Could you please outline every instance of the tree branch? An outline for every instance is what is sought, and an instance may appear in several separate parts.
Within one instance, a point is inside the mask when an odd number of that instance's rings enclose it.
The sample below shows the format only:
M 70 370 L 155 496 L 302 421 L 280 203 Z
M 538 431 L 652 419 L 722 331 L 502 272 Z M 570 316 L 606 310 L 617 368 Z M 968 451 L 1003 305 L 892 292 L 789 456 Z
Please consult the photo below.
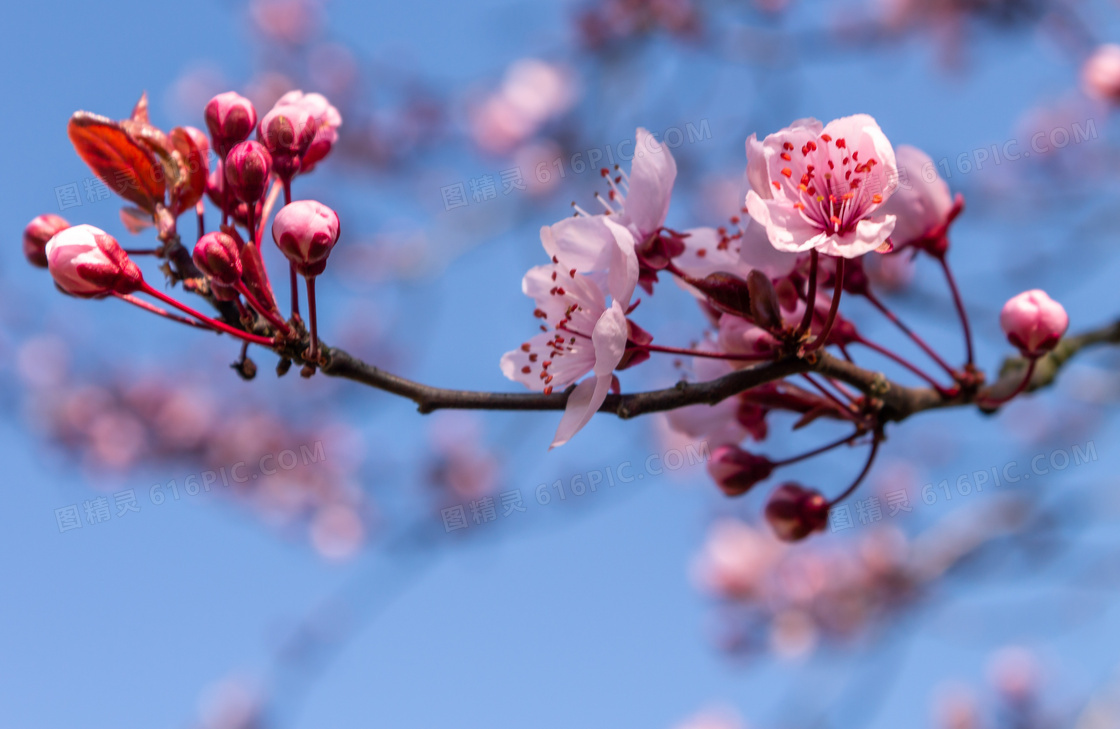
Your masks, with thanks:
M 909 387 L 890 381 L 882 373 L 866 369 L 823 352 L 791 357 L 736 371 L 718 379 L 698 383 L 680 382 L 670 388 L 622 395 L 610 394 L 599 410 L 626 419 L 649 413 L 665 411 L 696 404 L 713 404 L 757 386 L 803 372 L 816 372 L 851 385 L 873 401 L 883 422 L 901 421 L 921 411 L 974 404 L 982 393 L 999 392 L 1002 388 L 1018 386 L 1026 363 L 1022 358 L 1013 358 L 1004 363 L 1000 378 L 989 388 L 964 392 L 952 397 L 944 397 L 931 387 Z M 319 367 L 323 374 L 352 380 L 415 401 L 421 414 L 443 409 L 499 410 L 506 411 L 543 411 L 564 410 L 569 392 L 546 395 L 538 393 L 504 393 L 458 390 L 434 387 L 409 380 L 362 361 L 338 348 L 326 347 Z M 1100 344 L 1120 344 L 1120 320 L 1105 327 L 1063 339 L 1054 351 L 1039 360 L 1027 391 L 1039 389 L 1052 383 L 1062 366 L 1079 351 Z

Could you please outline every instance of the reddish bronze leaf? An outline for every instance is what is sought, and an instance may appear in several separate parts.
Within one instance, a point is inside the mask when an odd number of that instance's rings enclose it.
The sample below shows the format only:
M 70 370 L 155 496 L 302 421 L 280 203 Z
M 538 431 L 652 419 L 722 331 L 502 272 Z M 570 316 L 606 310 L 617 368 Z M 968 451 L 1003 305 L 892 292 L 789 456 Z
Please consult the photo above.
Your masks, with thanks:
M 176 127 L 170 132 L 169 140 L 177 153 L 176 157 L 179 167 L 176 184 L 171 195 L 171 203 L 172 215 L 177 215 L 195 205 L 205 192 L 208 174 L 208 162 L 205 151 L 199 149 L 191 135 L 182 127 Z
M 165 192 L 164 169 L 152 152 L 133 138 L 118 122 L 88 112 L 78 111 L 71 117 L 68 127 L 68 134 L 78 154 L 97 176 L 117 194 L 151 213 L 155 212 L 157 203 L 162 203 Z

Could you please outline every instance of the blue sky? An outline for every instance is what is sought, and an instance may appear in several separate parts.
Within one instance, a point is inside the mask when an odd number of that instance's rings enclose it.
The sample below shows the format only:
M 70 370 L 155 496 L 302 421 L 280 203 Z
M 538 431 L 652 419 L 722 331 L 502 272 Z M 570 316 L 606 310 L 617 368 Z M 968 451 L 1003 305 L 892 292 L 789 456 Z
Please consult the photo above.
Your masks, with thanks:
M 779 727 L 778 698 L 809 686 L 827 696 L 830 685 L 873 662 L 858 651 L 805 665 L 731 662 L 711 645 L 712 605 L 690 584 L 688 570 L 712 515 L 728 509 L 699 467 L 547 506 L 475 537 L 392 558 L 376 548 L 341 566 L 324 563 L 303 541 L 283 537 L 228 504 L 200 497 L 161 505 L 91 528 L 59 534 L 53 511 L 103 491 L 147 487 L 196 470 L 135 474 L 112 484 L 64 459 L 28 427 L 18 387 L 5 390 L 0 436 L 8 487 L 0 519 L 0 719 L 10 727 L 189 727 L 207 688 L 231 674 L 268 679 L 277 650 L 295 622 L 326 602 L 323 624 L 351 635 L 311 682 L 282 683 L 275 724 L 291 728 L 390 726 L 668 727 L 709 705 L 733 705 L 755 727 Z M 233 377 L 218 361 L 229 353 L 212 342 L 174 337 L 162 323 L 111 302 L 59 301 L 43 273 L 25 266 L 16 240 L 29 218 L 56 208 L 55 187 L 89 177 L 64 136 L 66 119 L 77 108 L 123 117 L 142 89 L 150 90 L 156 124 L 201 124 L 202 119 L 169 119 L 164 92 L 183 71 L 203 61 L 218 65 L 235 83 L 250 76 L 254 56 L 242 10 L 229 3 L 103 5 L 67 2 L 9 7 L 0 90 L 9 110 L 0 120 L 7 178 L 0 204 L 0 225 L 10 241 L 0 254 L 6 336 L 0 368 L 13 383 L 16 347 L 38 330 L 74 333 L 77 368 L 83 351 L 111 352 L 137 365 L 157 364 L 167 351 L 192 355 L 216 377 Z M 882 53 L 800 68 L 774 68 L 763 85 L 749 72 L 688 51 L 658 63 L 656 47 L 619 77 L 630 93 L 581 112 L 602 119 L 602 144 L 686 120 L 709 119 L 713 136 L 695 153 L 706 169 L 737 173 L 746 131 L 768 132 L 796 117 L 871 112 L 894 142 L 919 144 L 938 160 L 1005 141 L 1025 111 L 1074 87 L 1077 70 L 1053 44 L 1021 34 L 981 43 L 970 73 L 936 71 L 930 46 L 909 41 Z M 864 696 L 888 694 L 870 728 L 925 722 L 931 687 L 949 676 L 978 682 L 987 653 L 1008 642 L 1023 642 L 1044 656 L 1062 697 L 1080 697 L 1111 673 L 1118 624 L 1114 600 L 1071 605 L 1046 573 L 946 589 L 944 602 L 887 638 L 891 681 L 871 673 Z M 1034 216 L 971 208 L 957 228 L 952 259 L 977 321 L 980 361 L 993 368 L 1005 352 L 994 316 L 1003 300 L 1036 280 L 1067 305 L 1077 328 L 1105 321 L 1116 308 L 1116 260 L 1100 254 L 1113 239 L 1108 227 L 1079 221 L 1109 204 L 1104 198 Z M 438 280 L 417 282 L 397 303 L 423 299 L 431 317 L 392 333 L 416 352 L 407 362 L 418 379 L 485 389 L 512 389 L 497 370 L 497 358 L 532 326 L 518 287 L 521 272 L 540 258 L 535 229 L 568 214 L 565 199 L 459 256 Z M 329 29 L 371 57 L 400 59 L 449 88 L 492 80 L 516 57 L 564 48 L 570 6 L 533 1 L 454 3 L 420 0 L 405 4 L 332 2 Z M 924 484 L 1093 440 L 1100 461 L 1029 483 L 1044 498 L 1110 484 L 1117 464 L 1113 413 L 1055 416 L 1074 389 L 1061 387 L 1031 403 L 1018 403 L 993 420 L 965 412 L 936 413 L 894 430 L 883 456 L 915 463 Z M 661 453 L 647 423 L 597 419 L 567 447 L 546 453 L 554 415 L 489 416 L 487 426 L 507 455 L 505 485 L 530 495 L 542 484 Z M 367 453 L 389 448 L 393 462 L 423 464 L 425 425 L 411 406 L 355 388 L 343 415 L 369 439 Z M 338 175 L 315 189 L 338 198 L 348 231 L 425 222 L 439 185 L 427 202 L 366 194 L 367 184 Z M 899 309 L 949 353 L 960 350 L 941 283 L 930 265 Z M 650 320 L 682 338 L 700 319 L 675 304 L 653 300 L 646 307 Z M 798 475 L 823 484 L 858 467 L 849 457 L 807 464 Z M 123 236 L 114 203 L 81 207 L 82 220 Z M 1062 265 L 1005 275 L 1008 264 L 1027 256 L 1052 255 Z M 471 175 L 500 165 L 456 152 L 453 168 Z M 688 193 L 674 203 L 668 224 L 692 225 Z M 304 383 L 292 377 L 259 386 L 278 398 Z M 991 169 L 966 176 L 973 189 L 1014 171 Z M 463 302 L 489 315 L 477 326 L 463 327 Z M 1116 359 L 1096 356 L 1079 371 L 1092 376 Z M 377 490 L 415 489 L 415 477 L 403 476 Z M 772 445 L 788 453 L 809 442 L 801 435 Z M 673 376 L 664 368 L 634 375 L 636 383 Z M 1107 154 L 1109 121 L 1101 115 L 1097 144 Z M 329 273 L 321 282 L 325 312 L 332 302 Z M 439 161 L 429 162 L 431 179 L 445 179 Z M 1047 418 L 1046 428 L 1004 426 Z M 869 322 L 868 332 L 887 337 L 887 328 Z M 257 385 L 229 384 L 235 394 Z

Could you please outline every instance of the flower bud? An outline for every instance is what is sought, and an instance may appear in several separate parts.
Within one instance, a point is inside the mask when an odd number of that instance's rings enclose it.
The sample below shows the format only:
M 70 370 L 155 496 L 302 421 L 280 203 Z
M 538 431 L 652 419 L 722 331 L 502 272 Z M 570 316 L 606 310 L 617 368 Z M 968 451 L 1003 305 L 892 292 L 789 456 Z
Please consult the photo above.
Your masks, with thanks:
M 781 329 L 783 320 L 776 291 L 769 276 L 761 271 L 755 269 L 750 271 L 747 277 L 751 313 L 756 325 L 770 331 Z
M 340 222 L 336 212 L 315 200 L 293 202 L 283 207 L 275 217 L 272 230 L 274 241 L 300 274 L 310 277 L 318 276 L 325 268 L 327 258 L 340 235 Z
M 69 294 L 84 298 L 98 298 L 112 293 L 129 294 L 139 289 L 143 283 L 142 275 L 138 267 L 134 264 L 112 236 L 93 226 L 83 224 L 64 229 L 51 238 L 45 249 L 49 270 L 59 288 Z
M 1082 68 L 1082 85 L 1085 92 L 1091 97 L 1115 103 L 1120 102 L 1120 46 L 1113 44 L 1105 44 L 1098 47 L 1094 53 L 1086 61 Z
M 1062 306 L 1053 300 L 1042 290 L 1037 289 L 1024 292 L 1010 299 L 1004 306 L 1000 315 L 1000 324 L 1010 342 L 1020 350 L 1024 357 L 1036 358 L 1052 350 L 1067 330 L 1069 322 L 1068 315 Z
M 337 128 L 342 124 L 341 114 L 323 95 L 316 93 L 305 94 L 298 90 L 285 93 L 278 101 L 276 105 L 293 105 L 302 107 L 309 113 L 316 123 L 317 128 L 312 142 L 302 156 L 300 167 L 300 172 L 307 173 L 329 153 L 338 138 Z
M 231 91 L 216 95 L 212 98 L 205 108 L 205 118 L 215 149 L 220 157 L 225 157 L 232 148 L 249 137 L 257 123 L 257 114 L 251 102 L 235 92 Z
M 47 268 L 48 264 L 45 248 L 50 239 L 59 232 L 69 227 L 69 223 L 60 216 L 52 214 L 43 214 L 33 219 L 25 228 L 23 236 L 23 252 L 29 262 L 38 267 Z
M 193 251 L 193 259 L 195 264 L 202 272 L 215 281 L 226 286 L 233 286 L 240 281 L 242 273 L 242 264 L 238 246 L 233 237 L 223 232 L 212 232 L 206 234 L 199 239 Z
M 225 173 L 226 181 L 235 197 L 243 202 L 254 204 L 264 196 L 269 180 L 272 162 L 271 156 L 265 147 L 254 141 L 244 141 L 233 147 L 226 158 Z
M 726 496 L 741 496 L 758 483 L 770 477 L 775 464 L 765 457 L 753 454 L 734 445 L 723 445 L 716 448 L 708 465 L 709 473 Z
M 302 156 L 307 151 L 315 137 L 317 125 L 315 120 L 303 106 L 277 104 L 261 121 L 258 136 L 260 140 L 272 155 L 277 173 L 282 178 L 289 178 L 300 170 Z
M 772 493 L 765 509 L 766 519 L 778 537 L 785 541 L 799 541 L 814 532 L 823 530 L 827 524 L 830 505 L 821 493 L 813 489 L 808 489 L 790 481 L 780 486 Z

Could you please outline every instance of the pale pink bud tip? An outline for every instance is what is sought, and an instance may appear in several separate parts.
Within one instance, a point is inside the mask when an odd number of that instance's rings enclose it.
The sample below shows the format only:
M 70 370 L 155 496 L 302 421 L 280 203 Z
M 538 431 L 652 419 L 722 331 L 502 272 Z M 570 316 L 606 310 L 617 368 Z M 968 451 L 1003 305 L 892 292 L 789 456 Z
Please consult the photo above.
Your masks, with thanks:
M 84 224 L 64 229 L 51 238 L 45 249 L 49 270 L 59 288 L 71 295 L 86 298 L 102 297 L 112 293 L 128 294 L 138 290 L 144 282 L 138 267 L 134 264 L 112 236 L 93 226 Z
M 315 137 L 317 129 L 317 122 L 303 106 L 289 104 L 275 106 L 262 118 L 258 132 L 258 137 L 272 155 L 278 175 L 287 179 L 300 170 L 302 157 L 306 153 Z
M 758 483 L 768 478 L 774 469 L 774 463 L 765 457 L 750 453 L 734 445 L 718 446 L 714 451 L 708 466 L 709 473 L 723 492 L 729 496 L 739 496 L 745 493 Z
M 223 157 L 235 145 L 247 139 L 257 124 L 257 113 L 251 102 L 235 92 L 231 91 L 216 95 L 208 103 L 205 109 L 205 118 L 216 151 Z
M 791 482 L 782 485 L 772 493 L 765 509 L 765 517 L 777 536 L 784 541 L 799 541 L 814 532 L 823 530 L 827 524 L 830 505 L 821 493 L 813 489 L 808 489 Z
M 1052 350 L 1067 330 L 1069 322 L 1068 316 L 1062 305 L 1053 300 L 1042 290 L 1037 289 L 1024 292 L 1010 299 L 1004 306 L 1000 315 L 1000 323 L 1010 342 L 1019 349 L 1025 357 L 1036 358 Z
M 25 228 L 23 238 L 23 252 L 29 262 L 33 265 L 43 268 L 48 268 L 48 261 L 45 249 L 49 241 L 59 232 L 69 227 L 69 223 L 60 216 L 52 214 L 46 214 L 35 217 Z
M 223 232 L 211 232 L 200 238 L 193 251 L 193 259 L 196 266 L 205 274 L 218 283 L 227 286 L 232 286 L 240 281 L 242 273 L 242 264 L 237 244 L 233 237 Z
M 249 204 L 254 204 L 264 196 L 269 180 L 272 164 L 271 156 L 265 147 L 254 141 L 244 141 L 233 147 L 226 158 L 226 180 L 231 190 L 238 199 Z
M 325 268 L 327 258 L 340 237 L 340 222 L 336 212 L 316 200 L 294 201 L 283 207 L 275 217 L 272 230 L 274 241 L 300 274 L 310 277 L 318 276 Z
M 316 131 L 313 141 L 303 154 L 300 163 L 300 173 L 308 172 L 329 153 L 338 138 L 337 128 L 342 124 L 341 116 L 336 108 L 323 96 L 317 93 L 304 94 L 302 91 L 296 90 L 287 93 L 279 99 L 276 106 L 289 105 L 299 106 L 306 110 L 315 121 Z

